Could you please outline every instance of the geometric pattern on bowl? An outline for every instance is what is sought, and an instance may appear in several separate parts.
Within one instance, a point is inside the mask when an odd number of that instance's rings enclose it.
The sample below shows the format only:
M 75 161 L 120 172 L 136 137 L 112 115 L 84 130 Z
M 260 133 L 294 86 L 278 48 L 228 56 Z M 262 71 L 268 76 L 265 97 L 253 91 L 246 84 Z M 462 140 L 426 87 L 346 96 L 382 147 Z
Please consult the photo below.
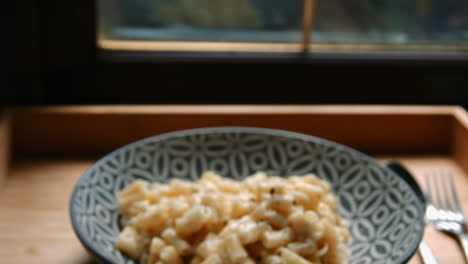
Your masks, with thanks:
M 212 170 L 225 177 L 239 180 L 258 171 L 264 171 L 269 175 L 287 176 L 314 173 L 320 178 L 325 179 L 331 183 L 334 192 L 339 198 L 339 213 L 350 222 L 351 240 L 348 245 L 351 251 L 350 264 L 404 263 L 413 255 L 421 239 L 423 230 L 423 205 L 417 197 L 413 189 L 399 176 L 366 155 L 340 144 L 314 137 L 286 131 L 257 128 L 228 127 L 185 130 L 148 138 L 123 147 L 109 154 L 100 160 L 81 177 L 74 190 L 70 202 L 70 213 L 74 229 L 84 246 L 99 258 L 109 263 L 136 263 L 119 251 L 114 244 L 119 231 L 118 220 L 119 214 L 116 193 L 136 179 L 143 179 L 155 182 L 166 182 L 173 178 L 196 181 L 203 171 Z

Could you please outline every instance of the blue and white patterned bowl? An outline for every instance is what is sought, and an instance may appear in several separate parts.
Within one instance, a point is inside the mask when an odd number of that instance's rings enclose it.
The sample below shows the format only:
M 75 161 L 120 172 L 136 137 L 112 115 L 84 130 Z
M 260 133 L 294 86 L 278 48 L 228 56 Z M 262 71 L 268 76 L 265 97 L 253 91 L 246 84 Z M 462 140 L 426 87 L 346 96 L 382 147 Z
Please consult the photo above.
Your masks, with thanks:
M 153 181 L 166 182 L 173 178 L 196 180 L 204 170 L 213 170 L 226 177 L 240 179 L 257 171 L 264 171 L 272 175 L 302 175 L 308 173 L 314 173 L 330 182 L 339 199 L 339 213 L 350 222 L 351 240 L 349 244 L 351 251 L 350 264 L 404 263 L 414 254 L 421 239 L 424 227 L 423 218 L 424 206 L 417 196 L 418 191 L 406 183 L 405 179 L 380 164 L 373 159 L 353 149 L 325 140 L 301 134 L 276 130 L 253 128 L 205 128 L 170 133 L 145 139 L 123 147 L 109 154 L 100 160 L 81 177 L 73 192 L 70 203 L 71 220 L 76 234 L 87 249 L 105 262 L 117 264 L 124 263 L 136 263 L 123 255 L 113 244 L 119 232 L 118 218 L 119 214 L 116 193 L 137 178 Z

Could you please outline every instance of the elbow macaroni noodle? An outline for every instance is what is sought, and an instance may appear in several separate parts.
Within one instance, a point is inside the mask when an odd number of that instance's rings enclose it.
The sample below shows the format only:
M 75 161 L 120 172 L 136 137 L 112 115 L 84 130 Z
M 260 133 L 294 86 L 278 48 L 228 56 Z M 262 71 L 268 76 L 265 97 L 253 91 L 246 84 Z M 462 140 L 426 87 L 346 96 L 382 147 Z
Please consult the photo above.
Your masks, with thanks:
M 349 253 L 346 244 L 350 237 L 345 221 L 336 213 L 336 199 L 333 195 L 328 184 L 313 175 L 297 176 L 287 178 L 269 177 L 264 173 L 258 173 L 239 182 L 223 178 L 211 172 L 205 172 L 199 181 L 192 183 L 173 179 L 169 184 L 148 183 L 142 180 L 137 180 L 119 193 L 122 230 L 116 243 L 121 251 L 142 264 L 249 264 L 254 263 L 277 264 L 318 264 L 348 263 Z

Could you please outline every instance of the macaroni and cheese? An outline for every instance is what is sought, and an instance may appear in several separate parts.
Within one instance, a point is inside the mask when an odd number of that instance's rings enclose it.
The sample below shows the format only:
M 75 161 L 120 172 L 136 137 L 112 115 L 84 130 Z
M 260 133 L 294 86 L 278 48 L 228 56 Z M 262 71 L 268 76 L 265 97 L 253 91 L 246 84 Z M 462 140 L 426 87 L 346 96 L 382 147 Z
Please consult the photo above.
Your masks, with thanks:
M 270 177 L 260 172 L 240 182 L 220 177 L 212 172 L 205 172 L 196 183 L 174 180 L 167 184 L 151 183 L 141 180 L 137 180 L 118 194 L 120 205 L 122 231 L 117 240 L 117 247 L 129 256 L 143 264 L 249 264 L 254 263 L 277 264 L 346 263 L 349 257 L 346 245 L 350 237 L 345 221 L 336 212 L 336 199 L 332 193 L 329 184 L 313 175 L 297 176 L 286 178 Z

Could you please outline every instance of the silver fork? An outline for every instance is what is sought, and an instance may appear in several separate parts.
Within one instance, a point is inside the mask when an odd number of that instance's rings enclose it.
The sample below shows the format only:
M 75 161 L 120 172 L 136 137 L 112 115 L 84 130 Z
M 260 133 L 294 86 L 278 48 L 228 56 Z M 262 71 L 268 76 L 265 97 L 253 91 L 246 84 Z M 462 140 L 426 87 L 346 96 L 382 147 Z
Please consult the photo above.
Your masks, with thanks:
M 466 261 L 468 264 L 468 238 L 466 234 L 465 218 L 462 211 L 456 190 L 450 170 L 446 169 L 437 169 L 439 170 L 425 171 L 425 182 L 428 199 L 427 217 L 436 229 L 453 235 L 458 239 L 462 246 Z

